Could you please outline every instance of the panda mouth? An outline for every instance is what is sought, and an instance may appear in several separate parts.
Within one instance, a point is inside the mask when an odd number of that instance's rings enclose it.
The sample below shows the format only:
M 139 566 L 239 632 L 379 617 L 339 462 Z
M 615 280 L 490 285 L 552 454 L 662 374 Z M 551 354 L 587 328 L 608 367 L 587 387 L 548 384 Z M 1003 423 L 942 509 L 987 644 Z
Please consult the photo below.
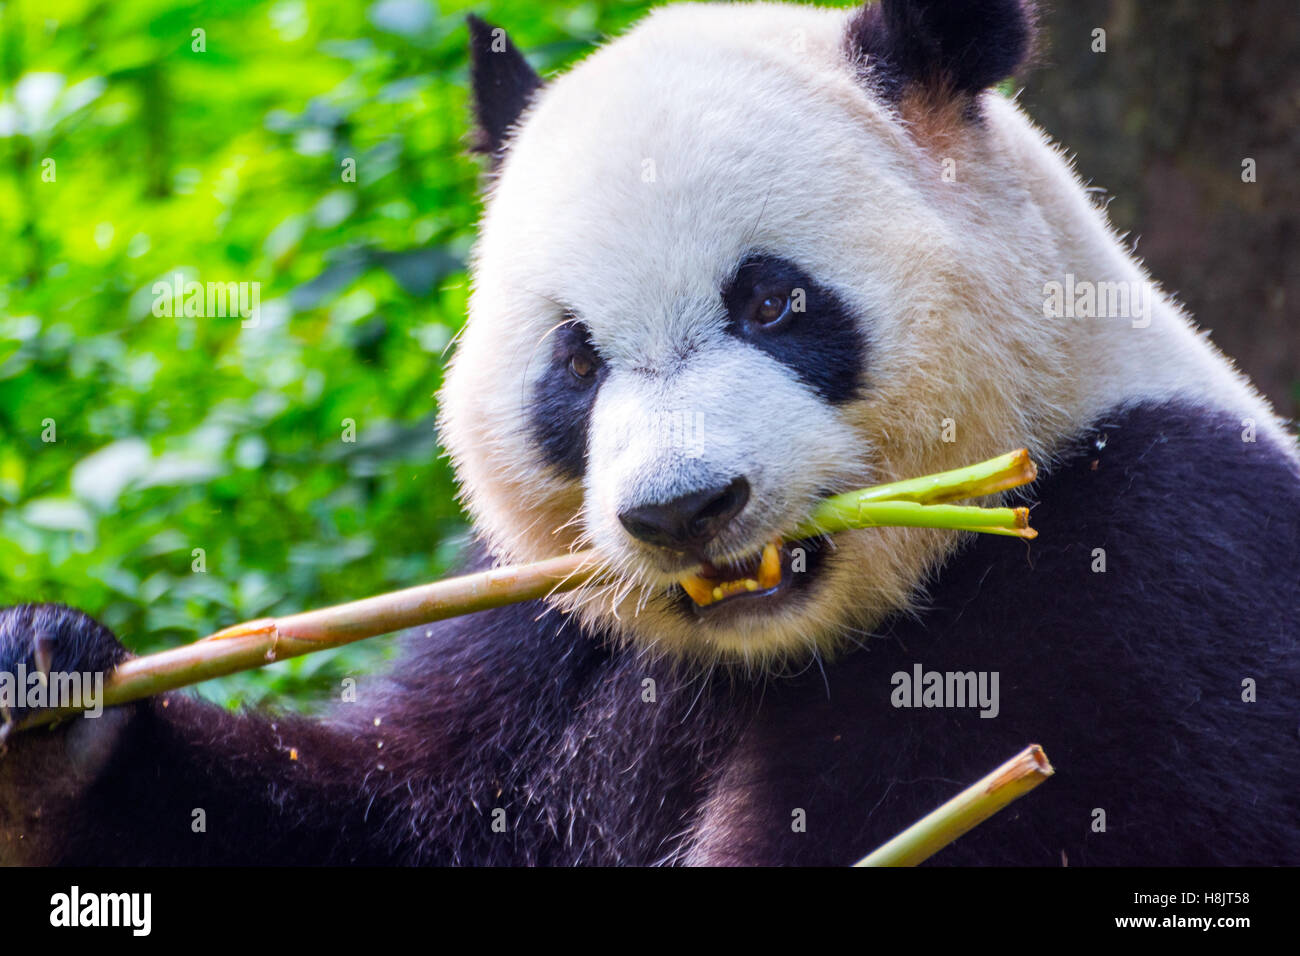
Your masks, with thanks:
M 789 591 L 799 589 L 807 583 L 821 561 L 822 553 L 812 540 L 783 543 L 779 539 L 767 543 L 762 549 L 743 559 L 719 563 L 704 561 L 692 572 L 680 576 L 677 581 L 684 607 L 698 614 L 712 613 L 720 607 L 744 604 L 756 610 Z
M 782 548 L 779 542 L 769 542 L 761 551 L 741 561 L 716 564 L 706 561 L 702 562 L 698 571 L 680 576 L 678 583 L 697 607 L 706 607 L 741 595 L 772 591 L 780 585 L 782 578 Z

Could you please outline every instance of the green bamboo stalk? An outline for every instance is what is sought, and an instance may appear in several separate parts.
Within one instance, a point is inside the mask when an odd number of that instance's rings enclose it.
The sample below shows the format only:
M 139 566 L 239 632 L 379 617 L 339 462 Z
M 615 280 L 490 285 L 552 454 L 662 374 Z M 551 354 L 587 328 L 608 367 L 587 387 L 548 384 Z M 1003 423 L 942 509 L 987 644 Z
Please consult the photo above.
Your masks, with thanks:
M 992 495 L 1033 481 L 1038 473 L 1025 448 L 973 465 L 945 472 L 875 486 L 830 497 L 821 502 L 791 537 L 796 539 L 822 533 L 830 534 L 849 529 L 886 525 L 943 528 L 1034 538 L 1036 534 L 1028 525 L 1028 511 L 1024 508 L 983 508 L 952 506 L 948 502 Z
M 1021 449 L 972 465 L 952 470 L 875 486 L 836 497 L 841 498 L 851 497 L 861 501 L 911 501 L 921 504 L 937 504 L 986 496 L 1026 484 L 1036 479 L 1037 470 L 1026 449 Z
M 863 500 L 856 491 L 824 500 L 813 512 L 809 520 L 798 527 L 790 536 L 795 539 L 870 527 L 904 526 L 959 530 L 1033 538 L 1037 534 L 1028 525 L 1028 508 L 985 508 L 946 504 L 924 505 L 909 501 L 885 501 Z
M 504 567 L 448 579 L 327 608 L 237 624 L 188 645 L 124 661 L 105 680 L 103 705 L 114 706 L 281 660 L 445 619 L 578 588 L 596 575 L 603 564 L 595 551 L 583 551 L 524 565 Z M 963 497 L 981 496 L 1033 481 L 1034 467 L 1023 450 L 969 467 L 836 496 L 822 502 L 791 536 L 791 540 L 852 529 L 892 525 L 939 528 L 1033 538 L 1026 508 L 983 508 L 942 503 Z M 51 708 L 28 716 L 23 726 L 46 724 L 70 713 Z
M 1032 744 L 1023 751 L 856 863 L 857 867 L 901 867 L 917 865 L 1052 776 L 1055 772 L 1040 745 Z

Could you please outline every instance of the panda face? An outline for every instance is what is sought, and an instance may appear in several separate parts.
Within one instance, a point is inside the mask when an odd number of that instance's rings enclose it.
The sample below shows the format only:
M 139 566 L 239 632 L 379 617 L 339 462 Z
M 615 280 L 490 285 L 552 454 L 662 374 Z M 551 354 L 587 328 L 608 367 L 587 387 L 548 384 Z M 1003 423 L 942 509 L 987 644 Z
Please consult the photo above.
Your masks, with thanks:
M 441 398 L 442 430 L 477 526 L 503 560 L 535 560 L 577 547 L 594 547 L 609 562 L 609 583 L 558 599 L 564 610 L 658 651 L 763 664 L 833 646 L 905 603 L 953 540 L 942 532 L 879 529 L 775 546 L 828 494 L 959 464 L 1005 449 L 1009 411 L 978 382 L 957 382 L 945 370 L 980 357 L 954 320 L 976 329 L 984 310 L 1005 315 L 1005 295 L 975 279 L 950 198 L 937 203 L 941 160 L 916 142 L 891 106 L 874 95 L 844 51 L 848 13 L 800 8 L 691 6 L 689 19 L 670 7 L 540 90 L 511 140 L 489 196 L 476 255 L 470 313 Z M 942 441 L 942 419 L 975 407 L 959 446 Z M 1001 348 L 1006 336 L 981 328 L 977 342 Z

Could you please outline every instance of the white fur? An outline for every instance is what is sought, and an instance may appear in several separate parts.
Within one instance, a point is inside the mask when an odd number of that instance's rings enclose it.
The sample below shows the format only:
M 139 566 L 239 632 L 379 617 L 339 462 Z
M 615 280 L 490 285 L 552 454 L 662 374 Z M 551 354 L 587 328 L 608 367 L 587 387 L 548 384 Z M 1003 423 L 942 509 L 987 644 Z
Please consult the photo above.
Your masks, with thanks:
M 1266 404 L 1165 295 L 1157 296 L 1149 326 L 1135 329 L 1129 319 L 1044 319 L 1044 283 L 1072 274 L 1094 281 L 1146 280 L 1142 267 L 1124 248 L 1060 154 L 1010 100 L 983 94 L 983 123 L 970 123 L 950 104 L 906 100 L 898 111 L 877 102 L 845 55 L 844 33 L 851 11 L 749 3 L 664 8 L 548 85 L 518 127 L 486 209 L 476 254 L 470 314 L 441 397 L 442 430 L 475 521 L 502 560 L 532 560 L 593 543 L 620 574 L 616 584 L 558 602 L 653 648 L 701 658 L 741 658 L 757 664 L 837 644 L 848 628 L 867 629 L 908 602 L 956 542 L 953 534 L 886 528 L 842 535 L 808 606 L 726 628 L 688 622 L 669 608 L 663 591 L 673 565 L 629 538 L 617 521 L 618 510 L 744 473 L 754 487 L 750 505 L 718 544 L 730 556 L 750 552 L 804 518 L 818 488 L 840 489 L 954 467 L 1025 445 L 1044 463 L 1061 441 L 1122 402 L 1182 396 L 1255 420 L 1261 432 L 1285 435 Z M 725 335 L 719 290 L 747 250 L 784 255 L 839 292 L 862 319 L 870 347 L 864 400 L 833 409 L 773 360 Z M 546 340 L 568 307 L 585 322 L 610 370 L 594 409 L 585 485 L 565 481 L 541 465 L 526 432 L 532 386 L 550 358 Z M 688 448 L 668 438 L 683 420 L 703 423 L 702 443 Z M 944 418 L 956 422 L 957 442 L 942 441 Z M 956 160 L 956 182 L 943 181 L 943 159 Z

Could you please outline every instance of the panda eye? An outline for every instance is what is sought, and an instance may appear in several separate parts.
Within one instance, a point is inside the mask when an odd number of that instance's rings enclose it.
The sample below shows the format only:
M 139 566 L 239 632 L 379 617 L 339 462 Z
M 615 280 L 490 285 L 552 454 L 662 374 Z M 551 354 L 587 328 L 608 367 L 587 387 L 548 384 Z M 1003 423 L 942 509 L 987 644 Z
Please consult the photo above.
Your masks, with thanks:
M 582 384 L 589 384 L 595 379 L 599 365 L 598 359 L 591 351 L 584 349 L 571 355 L 568 362 L 568 370 L 575 379 Z
M 781 294 L 768 294 L 758 300 L 754 313 L 754 320 L 759 326 L 770 327 L 783 320 L 790 310 L 790 302 L 788 296 Z
M 746 324 L 751 330 L 772 331 L 785 326 L 789 321 L 793 311 L 791 294 L 785 287 L 775 288 L 767 284 L 765 288 L 755 289 L 751 295 L 747 309 Z

